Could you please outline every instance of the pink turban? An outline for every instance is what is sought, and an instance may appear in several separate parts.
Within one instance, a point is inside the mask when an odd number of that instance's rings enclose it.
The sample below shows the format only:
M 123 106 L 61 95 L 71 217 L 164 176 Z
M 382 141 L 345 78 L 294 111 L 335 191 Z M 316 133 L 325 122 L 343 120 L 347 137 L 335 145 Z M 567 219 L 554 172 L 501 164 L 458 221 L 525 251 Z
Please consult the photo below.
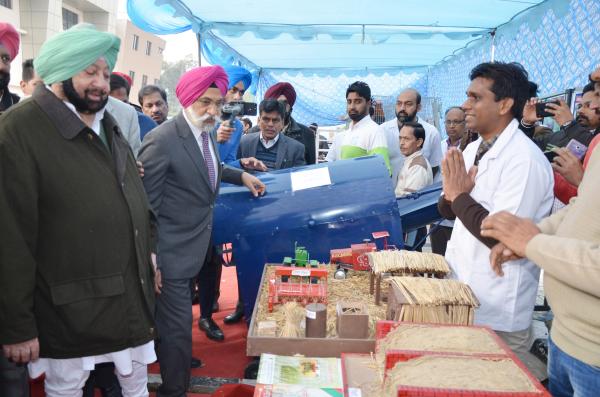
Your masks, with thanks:
M 228 87 L 228 78 L 226 72 L 221 66 L 209 66 L 207 67 L 197 67 L 190 70 L 181 76 L 176 88 L 176 95 L 183 107 L 186 108 L 196 101 L 200 97 L 201 97 L 212 84 L 215 84 L 224 97 Z
M 113 75 L 116 75 L 124 79 L 128 84 L 130 88 L 133 86 L 133 81 L 131 77 L 127 74 L 120 72 L 112 72 Z
M 12 25 L 8 23 L 0 22 L 0 44 L 6 48 L 10 55 L 12 62 L 17 55 L 19 51 L 20 35 Z
M 293 87 L 290 83 L 286 82 L 280 82 L 270 87 L 266 92 L 263 99 L 276 99 L 283 94 L 286 98 L 289 105 L 293 107 L 296 99 L 296 93 Z

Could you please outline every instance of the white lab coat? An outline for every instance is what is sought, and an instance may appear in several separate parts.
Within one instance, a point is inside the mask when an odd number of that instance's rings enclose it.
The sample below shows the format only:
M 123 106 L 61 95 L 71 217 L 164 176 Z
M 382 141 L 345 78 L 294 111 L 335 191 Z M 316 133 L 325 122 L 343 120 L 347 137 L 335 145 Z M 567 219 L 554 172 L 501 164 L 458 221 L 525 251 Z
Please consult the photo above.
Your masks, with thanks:
M 508 262 L 503 265 L 504 277 L 499 277 L 492 271 L 489 258 L 490 250 L 470 233 L 459 219 L 456 219 L 452 235 L 447 247 L 446 258 L 451 267 L 454 277 L 468 284 L 473 290 L 482 305 L 475 314 L 475 323 L 489 326 L 494 330 L 511 332 L 524 330 L 530 326 L 538 287 L 540 270 L 535 264 L 526 259 Z M 514 119 L 501 134 L 493 146 L 480 160 L 474 188 L 470 195 L 492 214 L 504 210 L 521 217 L 532 218 L 536 223 L 549 214 L 553 200 L 553 174 L 549 163 L 537 146 L 518 129 L 518 122 Z M 481 141 L 480 139 L 468 145 L 463 154 L 468 170 L 474 163 L 475 155 Z

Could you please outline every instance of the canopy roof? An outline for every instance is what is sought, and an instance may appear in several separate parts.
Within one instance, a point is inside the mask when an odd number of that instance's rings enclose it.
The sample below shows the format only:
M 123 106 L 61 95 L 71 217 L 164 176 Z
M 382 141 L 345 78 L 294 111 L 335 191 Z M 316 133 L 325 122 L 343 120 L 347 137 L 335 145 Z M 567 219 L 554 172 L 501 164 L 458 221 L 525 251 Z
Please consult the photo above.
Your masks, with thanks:
M 526 11 L 546 1 L 538 0 L 382 0 L 375 1 L 353 0 L 229 0 L 222 2 L 198 0 L 128 0 L 128 13 L 133 22 L 144 30 L 158 34 L 176 33 L 191 29 L 201 35 L 205 55 L 217 57 L 222 62 L 242 64 L 251 69 L 282 70 L 308 72 L 326 75 L 360 71 L 382 73 L 391 69 L 419 69 L 436 64 L 459 52 L 471 43 L 487 37 L 499 27 L 522 15 Z

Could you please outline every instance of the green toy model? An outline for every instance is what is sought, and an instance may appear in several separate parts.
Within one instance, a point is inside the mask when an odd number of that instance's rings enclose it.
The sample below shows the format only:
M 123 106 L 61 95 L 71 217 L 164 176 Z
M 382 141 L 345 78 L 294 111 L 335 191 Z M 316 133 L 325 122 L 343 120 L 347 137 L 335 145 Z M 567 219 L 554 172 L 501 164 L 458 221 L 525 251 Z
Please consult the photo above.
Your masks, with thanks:
M 298 247 L 297 242 L 295 242 L 295 258 L 287 257 L 283 259 L 283 266 L 305 267 L 309 266 L 314 268 L 318 267 L 318 260 L 310 260 L 309 254 L 305 247 L 299 246 Z

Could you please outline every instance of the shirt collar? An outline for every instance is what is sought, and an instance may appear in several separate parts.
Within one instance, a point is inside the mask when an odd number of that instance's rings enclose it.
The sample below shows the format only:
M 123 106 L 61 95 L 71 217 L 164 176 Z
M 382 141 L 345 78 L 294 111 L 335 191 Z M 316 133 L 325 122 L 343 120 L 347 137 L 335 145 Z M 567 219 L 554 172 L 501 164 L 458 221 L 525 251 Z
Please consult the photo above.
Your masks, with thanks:
M 263 138 L 262 131 L 260 131 L 260 141 L 263 145 L 267 149 L 272 147 L 278 142 L 281 132 L 276 135 L 274 139 L 268 141 Z
M 202 131 L 191 122 L 187 115 L 187 111 L 183 110 L 182 113 L 186 122 L 188 125 L 194 136 L 197 141 L 200 141 L 202 133 Z
M 376 124 L 371 118 L 368 114 L 365 116 L 359 121 L 355 123 L 353 120 L 351 123 L 349 129 L 352 130 L 365 126 L 371 123 L 371 122 Z
M 105 107 L 102 108 L 102 109 L 95 113 L 94 121 L 93 122 L 91 128 L 98 136 L 100 133 L 100 124 L 104 116 L 105 111 Z M 70 110 L 81 120 L 83 121 L 82 117 L 71 102 L 64 100 L 63 101 L 63 102 L 67 107 Z
M 412 160 L 412 159 L 421 155 L 422 155 L 422 150 L 418 150 L 409 156 L 405 158 L 405 164 L 409 164 L 411 162 L 408 160 Z

